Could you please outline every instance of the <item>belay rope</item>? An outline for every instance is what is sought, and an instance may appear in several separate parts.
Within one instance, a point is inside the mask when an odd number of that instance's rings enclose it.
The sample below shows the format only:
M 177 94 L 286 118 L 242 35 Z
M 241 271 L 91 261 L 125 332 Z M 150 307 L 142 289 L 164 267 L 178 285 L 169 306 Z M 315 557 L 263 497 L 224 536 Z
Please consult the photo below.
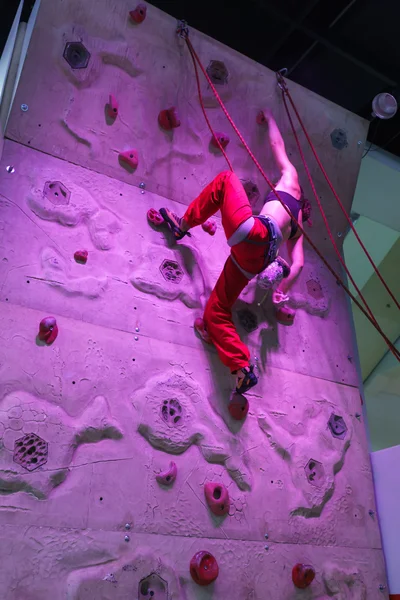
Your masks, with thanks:
M 290 95 L 289 91 L 281 73 L 277 73 L 278 84 L 281 89 L 286 110 L 301 157 L 314 194 L 336 254 L 345 271 L 364 304 L 362 305 L 347 287 L 340 277 L 327 261 L 301 225 L 297 221 L 282 200 L 278 193 L 247 144 L 230 115 L 192 45 L 186 23 L 180 21 L 177 32 L 185 41 L 191 56 L 194 66 L 200 103 L 204 117 L 213 137 L 216 141 L 228 164 L 229 168 L 233 172 L 233 167 L 226 153 L 213 129 L 206 112 L 202 95 L 198 68 L 199 66 L 226 117 L 253 161 L 262 176 L 293 221 L 297 223 L 298 228 L 318 256 L 335 279 L 365 316 L 380 334 L 385 341 L 389 349 L 400 363 L 400 353 L 394 345 L 385 334 L 379 325 L 373 313 L 350 273 L 335 242 L 324 211 L 318 197 L 313 180 L 300 145 L 286 101 L 287 95 L 314 155 L 335 198 L 343 211 L 350 226 L 378 276 L 399 309 L 400 305 L 387 285 L 359 237 L 325 170 L 318 157 L 298 112 Z

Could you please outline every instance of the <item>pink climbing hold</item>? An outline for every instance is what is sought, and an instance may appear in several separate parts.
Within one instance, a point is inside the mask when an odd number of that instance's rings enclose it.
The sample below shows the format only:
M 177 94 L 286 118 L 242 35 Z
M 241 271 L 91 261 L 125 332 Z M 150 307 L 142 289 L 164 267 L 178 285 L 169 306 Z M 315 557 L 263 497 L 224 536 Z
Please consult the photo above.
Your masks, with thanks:
M 145 4 L 141 3 L 137 5 L 137 6 L 134 10 L 130 11 L 129 14 L 131 18 L 135 23 L 139 24 L 143 22 L 145 20 L 147 11 L 147 7 Z
M 223 484 L 207 482 L 204 487 L 204 490 L 206 501 L 212 513 L 218 516 L 222 516 L 227 514 L 229 510 L 230 503 L 229 494 L 227 488 Z
M 260 110 L 257 116 L 256 120 L 257 124 L 262 125 L 266 123 L 267 121 L 263 110 Z
M 218 564 L 213 555 L 206 551 L 198 551 L 192 558 L 190 562 L 190 573 L 194 582 L 201 586 L 205 586 L 210 584 L 217 579 L 219 572 Z
M 118 114 L 118 108 L 119 106 L 117 101 L 114 95 L 110 93 L 109 98 L 109 102 L 107 105 L 107 113 L 110 118 L 116 118 Z
M 210 219 L 203 224 L 202 225 L 202 229 L 207 233 L 212 236 L 214 236 L 217 230 L 217 226 L 215 221 Z
M 211 141 L 211 145 L 217 149 L 220 149 L 220 144 L 224 150 L 225 149 L 229 143 L 230 139 L 228 135 L 224 133 L 220 132 L 215 132 L 215 134 L 212 138 Z
M 249 408 L 249 403 L 247 399 L 244 395 L 233 392 L 228 404 L 228 410 L 233 419 L 240 421 L 244 419 L 247 415 Z
M 82 264 L 86 264 L 88 256 L 88 252 L 85 250 L 79 250 L 74 253 L 74 258 L 76 262 Z
M 294 584 L 297 588 L 304 589 L 308 587 L 311 584 L 315 577 L 315 571 L 313 567 L 309 565 L 298 563 L 293 567 L 292 572 L 292 580 Z
M 179 127 L 181 124 L 177 111 L 176 107 L 172 107 L 161 111 L 158 116 L 158 120 L 159 124 L 163 129 L 168 130 Z
M 58 333 L 58 329 L 55 317 L 50 316 L 43 319 L 40 323 L 38 337 L 42 341 L 44 341 L 47 345 L 51 345 L 57 337 Z
M 169 486 L 173 484 L 176 478 L 177 474 L 177 468 L 176 464 L 172 461 L 170 464 L 168 469 L 156 475 L 156 479 L 158 483 L 165 486 Z
M 138 155 L 136 150 L 132 149 L 124 152 L 119 153 L 118 159 L 119 157 L 120 162 L 124 163 L 133 169 L 136 169 L 138 165 Z
M 290 308 L 285 306 L 282 306 L 278 308 L 277 307 L 275 313 L 277 322 L 283 325 L 289 326 L 293 324 L 296 312 L 294 310 Z
M 164 223 L 164 220 L 161 215 L 156 209 L 152 208 L 150 209 L 149 209 L 147 213 L 147 217 L 150 222 L 156 226 L 159 226 Z

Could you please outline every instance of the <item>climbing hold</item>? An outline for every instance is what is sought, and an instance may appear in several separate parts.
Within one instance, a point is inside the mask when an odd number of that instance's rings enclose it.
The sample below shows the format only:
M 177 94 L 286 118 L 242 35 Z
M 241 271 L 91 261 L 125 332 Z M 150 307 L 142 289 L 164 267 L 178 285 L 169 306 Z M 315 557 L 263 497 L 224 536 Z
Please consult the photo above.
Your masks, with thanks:
M 86 264 L 88 256 L 88 252 L 85 250 L 79 250 L 74 253 L 74 258 L 76 262 L 82 264 Z
M 263 110 L 260 110 L 258 114 L 257 115 L 256 120 L 257 124 L 262 125 L 266 123 L 267 121 Z
M 294 584 L 297 588 L 304 589 L 308 587 L 311 584 L 315 577 L 315 571 L 313 567 L 309 565 L 306 565 L 299 563 L 293 567 L 292 574 L 292 579 Z
M 228 135 L 224 133 L 220 132 L 215 132 L 215 133 L 212 137 L 211 141 L 211 145 L 217 149 L 220 149 L 220 144 L 224 150 L 229 143 L 230 139 Z
M 110 118 L 116 118 L 118 114 L 118 103 L 114 95 L 110 93 L 109 97 L 109 101 L 107 105 L 107 113 Z
M 207 482 L 204 487 L 204 490 L 206 501 L 212 513 L 218 516 L 224 515 L 228 513 L 229 509 L 230 502 L 228 490 L 223 484 Z
M 156 209 L 152 208 L 148 210 L 147 215 L 148 220 L 156 226 L 161 226 L 164 222 L 164 221 L 161 215 Z
M 156 477 L 157 482 L 162 485 L 168 486 L 173 484 L 176 478 L 177 474 L 177 468 L 176 464 L 172 461 L 170 464 L 168 469 L 164 471 L 159 473 Z
M 276 309 L 275 313 L 277 322 L 283 325 L 287 325 L 288 326 L 292 325 L 294 321 L 295 315 L 296 314 L 294 310 L 288 307 L 282 306 L 281 306 L 277 308 Z
M 201 338 L 205 343 L 212 344 L 212 341 L 206 329 L 205 324 L 203 319 L 199 317 L 195 319 L 194 326 L 195 330 Z
M 124 152 L 119 153 L 118 159 L 119 157 L 120 162 L 127 164 L 132 169 L 136 169 L 138 165 L 138 155 L 136 150 L 132 149 Z
M 177 111 L 176 107 L 172 107 L 161 111 L 158 116 L 158 120 L 159 124 L 163 129 L 168 130 L 179 127 L 181 124 Z
M 248 412 L 249 408 L 249 404 L 247 399 L 244 395 L 233 392 L 229 401 L 228 406 L 228 410 L 233 419 L 240 421 L 244 419 Z
M 210 219 L 203 223 L 202 225 L 202 229 L 207 233 L 212 236 L 214 236 L 217 230 L 217 226 L 215 221 Z
M 201 586 L 205 586 L 210 584 L 218 578 L 219 570 L 217 561 L 209 552 L 203 551 L 198 551 L 192 558 L 190 562 L 190 573 L 194 581 Z
M 145 20 L 147 11 L 147 7 L 145 4 L 141 3 L 137 5 L 137 6 L 134 10 L 130 11 L 129 14 L 131 18 L 135 23 L 139 24 L 143 22 Z
M 40 340 L 45 342 L 47 345 L 51 345 L 57 337 L 58 333 L 58 329 L 55 317 L 50 316 L 43 319 L 40 323 L 38 336 Z

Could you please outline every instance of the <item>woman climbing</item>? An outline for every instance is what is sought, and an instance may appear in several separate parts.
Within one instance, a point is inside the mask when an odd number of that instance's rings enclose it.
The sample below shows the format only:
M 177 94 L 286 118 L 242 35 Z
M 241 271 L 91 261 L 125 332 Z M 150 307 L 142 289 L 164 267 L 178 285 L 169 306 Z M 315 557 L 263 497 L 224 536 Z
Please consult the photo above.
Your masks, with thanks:
M 286 211 L 274 193 L 270 191 L 259 216 L 253 216 L 248 198 L 241 182 L 235 173 L 228 171 L 219 174 L 189 206 L 183 217 L 179 217 L 166 208 L 160 209 L 160 213 L 177 241 L 190 234 L 189 229 L 204 223 L 220 209 L 223 227 L 231 253 L 205 307 L 203 319 L 196 319 L 195 327 L 205 342 L 214 344 L 222 363 L 229 368 L 235 380 L 236 392 L 243 394 L 258 383 L 247 346 L 241 341 L 232 319 L 232 307 L 240 294 L 252 278 L 259 274 L 259 284 L 265 287 L 271 287 L 271 273 L 280 272 L 280 284 L 273 292 L 273 301 L 278 307 L 288 300 L 287 292 L 300 275 L 304 262 L 303 238 L 295 222 Z M 265 109 L 263 115 L 268 127 L 270 145 L 281 175 L 275 188 L 292 215 L 300 224 L 309 217 L 309 203 L 304 200 L 296 169 L 288 159 L 283 139 L 271 112 Z M 291 267 L 278 255 L 279 247 L 283 242 L 287 243 Z

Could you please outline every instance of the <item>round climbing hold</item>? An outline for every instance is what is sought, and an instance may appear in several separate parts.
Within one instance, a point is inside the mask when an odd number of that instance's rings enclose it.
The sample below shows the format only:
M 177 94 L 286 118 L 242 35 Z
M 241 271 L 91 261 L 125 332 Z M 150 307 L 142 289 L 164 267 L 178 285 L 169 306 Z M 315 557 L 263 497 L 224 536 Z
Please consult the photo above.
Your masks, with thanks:
M 311 584 L 315 577 L 315 571 L 313 567 L 309 565 L 306 565 L 301 563 L 297 563 L 292 570 L 292 578 L 294 585 L 298 588 L 303 589 L 307 588 Z
M 277 322 L 283 325 L 289 326 L 293 324 L 296 312 L 294 310 L 286 306 L 282 306 L 278 308 L 277 308 L 275 312 Z
M 137 6 L 134 10 L 130 11 L 129 14 L 131 18 L 135 23 L 139 24 L 143 22 L 145 20 L 147 11 L 147 7 L 145 4 L 141 3 L 137 5 Z
M 120 163 L 121 163 L 125 166 L 129 167 L 131 170 L 135 170 L 137 167 L 139 162 L 138 155 L 137 151 L 133 149 L 124 152 L 120 152 L 118 156 Z
M 54 342 L 57 337 L 58 333 L 58 327 L 55 318 L 51 316 L 44 318 L 40 323 L 39 328 L 38 339 L 46 343 L 46 345 L 50 345 Z
M 160 213 L 156 209 L 152 208 L 148 210 L 147 215 L 148 220 L 154 225 L 157 226 L 163 225 L 164 221 Z
M 228 406 L 228 410 L 233 419 L 240 421 L 245 419 L 247 415 L 249 408 L 249 404 L 247 399 L 244 395 L 233 392 L 229 401 Z
M 159 126 L 166 130 L 171 130 L 171 129 L 179 127 L 181 124 L 177 111 L 176 107 L 173 106 L 168 109 L 163 110 L 159 113 L 158 118 Z
M 77 263 L 82 264 L 86 264 L 88 256 L 88 252 L 85 250 L 79 250 L 74 253 L 74 258 Z
M 230 500 L 228 490 L 223 484 L 217 483 L 207 482 L 204 487 L 204 492 L 206 501 L 212 513 L 217 516 L 221 516 L 226 515 L 229 511 L 230 504 Z
M 208 551 L 198 551 L 192 558 L 190 562 L 190 574 L 195 583 L 201 586 L 205 586 L 210 584 L 217 579 L 219 572 L 218 564 L 215 558 Z
M 213 135 L 210 143 L 214 148 L 219 149 L 221 148 L 225 149 L 229 143 L 230 139 L 228 135 L 222 132 L 215 132 L 216 133 Z

